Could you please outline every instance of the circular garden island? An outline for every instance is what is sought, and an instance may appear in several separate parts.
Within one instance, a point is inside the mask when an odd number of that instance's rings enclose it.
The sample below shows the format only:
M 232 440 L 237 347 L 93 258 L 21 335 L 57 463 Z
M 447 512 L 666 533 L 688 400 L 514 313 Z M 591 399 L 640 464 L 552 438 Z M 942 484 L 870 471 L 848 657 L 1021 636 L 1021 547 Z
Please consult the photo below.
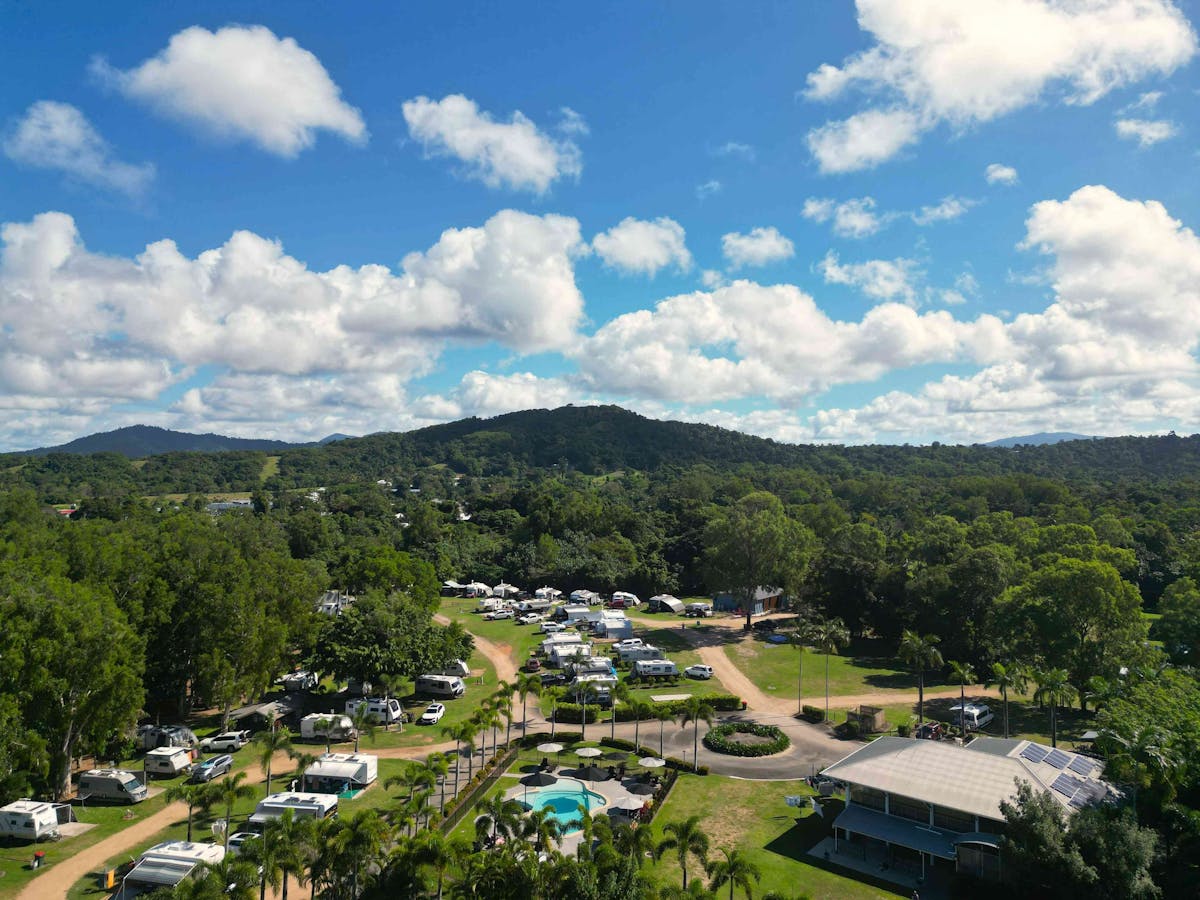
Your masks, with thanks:
M 725 723 L 711 728 L 703 739 L 704 745 L 713 752 L 742 757 L 761 757 L 781 752 L 790 746 L 790 739 L 776 726 L 751 723 Z

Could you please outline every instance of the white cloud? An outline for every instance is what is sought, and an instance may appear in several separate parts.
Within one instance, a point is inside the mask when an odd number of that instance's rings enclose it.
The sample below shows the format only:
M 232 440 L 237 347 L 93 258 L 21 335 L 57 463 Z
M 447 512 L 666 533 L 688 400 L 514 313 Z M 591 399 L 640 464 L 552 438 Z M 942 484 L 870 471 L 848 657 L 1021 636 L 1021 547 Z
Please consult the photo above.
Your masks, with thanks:
M 917 212 L 913 213 L 911 217 L 914 223 L 920 226 L 925 226 L 939 222 L 955 220 L 965 214 L 977 201 L 951 195 L 944 198 L 937 204 L 924 206 Z
M 488 417 L 525 409 L 556 408 L 569 402 L 580 403 L 573 387 L 566 380 L 555 378 L 543 378 L 530 373 L 517 373 L 506 375 L 497 375 L 475 370 L 465 374 L 458 385 L 447 395 L 428 395 L 418 398 L 411 408 L 417 415 L 440 419 L 455 419 L 471 416 Z
M 860 263 L 841 264 L 834 251 L 829 251 L 817 267 L 826 283 L 852 286 L 861 290 L 866 296 L 882 300 L 889 300 L 900 298 L 909 303 L 913 302 L 916 296 L 914 280 L 918 275 L 915 260 L 903 258 L 891 260 L 870 260 Z
M 714 155 L 724 157 L 736 157 L 744 160 L 748 162 L 753 162 L 756 157 L 756 153 L 755 148 L 751 145 L 735 141 L 728 141 L 713 150 Z
M 560 110 L 561 119 L 556 127 L 561 132 L 569 136 L 586 136 L 590 133 L 590 129 L 584 117 L 577 111 L 564 105 Z
M 365 142 L 368 133 L 359 111 L 342 100 L 341 92 L 317 57 L 290 38 L 279 38 L 265 26 L 227 26 L 213 32 L 195 25 L 173 35 L 164 51 L 125 72 L 114 68 L 101 58 L 93 60 L 93 72 L 129 98 L 142 101 L 170 117 L 194 124 L 221 138 L 249 140 L 268 152 L 291 158 L 314 143 L 317 130 L 329 130 L 353 142 Z
M 695 192 L 698 199 L 703 200 L 718 193 L 722 190 L 722 184 L 719 180 L 711 179 L 696 186 Z
M 877 233 L 893 216 L 876 213 L 876 201 L 870 197 L 863 197 L 840 202 L 825 198 L 809 198 L 805 201 L 801 214 L 809 220 L 821 223 L 832 220 L 832 227 L 835 234 L 841 237 L 852 238 L 862 238 Z
M 1173 122 L 1165 120 L 1149 120 L 1133 118 L 1123 118 L 1115 121 L 1114 126 L 1119 137 L 1130 140 L 1137 140 L 1140 147 L 1147 147 L 1176 136 L 1178 132 L 1177 126 Z
M 962 130 L 1025 107 L 1053 90 L 1064 103 L 1088 105 L 1116 88 L 1173 72 L 1193 58 L 1197 38 L 1185 16 L 1170 0 L 1094 0 L 1070 3 L 1052 0 L 857 0 L 859 26 L 873 37 L 876 44 L 845 59 L 841 66 L 823 65 L 808 76 L 808 97 L 817 101 L 838 98 L 856 86 L 885 103 L 811 130 L 808 145 L 823 172 L 845 172 L 870 168 L 890 158 L 940 122 Z
M 422 144 L 431 155 L 455 157 L 466 165 L 465 174 L 493 188 L 504 187 L 544 194 L 556 180 L 566 177 L 577 177 L 582 173 L 581 151 L 572 140 L 554 140 L 519 111 L 513 113 L 510 122 L 497 121 L 488 112 L 480 110 L 474 101 L 460 94 L 454 94 L 437 101 L 422 96 L 403 102 L 402 109 L 411 136 Z M 568 116 L 563 121 L 578 132 L 579 119 Z
M 9 158 L 22 165 L 57 170 L 76 180 L 108 190 L 112 190 L 134 197 L 141 195 L 153 180 L 155 173 L 154 165 L 147 163 L 137 165 L 121 162 L 113 157 L 111 147 L 94 128 L 80 110 L 69 104 L 44 100 L 33 103 L 5 139 L 2 147 Z
M 790 258 L 794 255 L 794 246 L 792 242 L 773 227 L 756 227 L 747 234 L 732 232 L 722 236 L 722 252 L 733 267 L 760 266 Z
M 660 270 L 673 264 L 681 271 L 687 271 L 693 262 L 685 242 L 685 231 L 679 223 L 665 216 L 650 221 L 627 217 L 614 227 L 596 236 L 592 242 L 592 247 L 605 263 L 622 272 L 654 276 Z
M 1017 170 L 1013 167 L 998 163 L 993 163 L 988 165 L 985 171 L 985 178 L 988 184 L 1012 185 L 1017 183 L 1019 179 Z
M 1121 111 L 1123 113 L 1139 110 L 1151 110 L 1155 108 L 1164 95 L 1164 91 L 1152 91 L 1142 93 L 1137 100 L 1124 107 Z
M 713 289 L 724 286 L 728 283 L 724 273 L 718 270 L 703 270 L 701 273 L 701 283 L 707 289 Z

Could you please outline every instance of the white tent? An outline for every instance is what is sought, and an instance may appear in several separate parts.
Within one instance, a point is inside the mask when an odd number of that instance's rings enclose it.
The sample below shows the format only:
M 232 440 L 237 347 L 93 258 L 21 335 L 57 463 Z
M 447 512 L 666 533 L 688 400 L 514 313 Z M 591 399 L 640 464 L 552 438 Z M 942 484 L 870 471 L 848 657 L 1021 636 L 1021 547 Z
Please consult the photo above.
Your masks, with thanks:
M 506 597 L 511 594 L 517 594 L 518 590 L 515 586 L 502 582 L 491 589 L 494 596 Z
M 493 592 L 491 587 L 480 582 L 472 582 L 463 586 L 469 596 L 491 596 Z
M 535 598 L 542 599 L 549 599 L 553 600 L 562 595 L 562 591 L 546 586 L 537 589 L 534 593 Z
M 462 590 L 465 586 L 453 580 L 447 580 L 443 582 L 443 586 L 449 589 L 454 590 Z

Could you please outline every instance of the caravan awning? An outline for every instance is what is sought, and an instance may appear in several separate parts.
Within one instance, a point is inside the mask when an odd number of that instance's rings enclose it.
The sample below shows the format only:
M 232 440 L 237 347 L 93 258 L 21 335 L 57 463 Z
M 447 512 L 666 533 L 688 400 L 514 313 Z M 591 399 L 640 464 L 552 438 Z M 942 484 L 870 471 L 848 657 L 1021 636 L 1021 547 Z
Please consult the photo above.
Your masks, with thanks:
M 317 762 L 305 770 L 305 777 L 342 779 L 350 781 L 356 781 L 365 768 L 364 763 L 334 762 Z
M 956 858 L 954 843 L 957 834 L 945 831 L 851 804 L 835 820 L 834 827 L 942 858 L 952 860 Z
M 152 858 L 144 860 L 136 865 L 126 877 L 124 881 L 134 883 L 173 886 L 179 884 L 195 867 L 197 863 L 193 861 L 171 860 L 160 858 Z

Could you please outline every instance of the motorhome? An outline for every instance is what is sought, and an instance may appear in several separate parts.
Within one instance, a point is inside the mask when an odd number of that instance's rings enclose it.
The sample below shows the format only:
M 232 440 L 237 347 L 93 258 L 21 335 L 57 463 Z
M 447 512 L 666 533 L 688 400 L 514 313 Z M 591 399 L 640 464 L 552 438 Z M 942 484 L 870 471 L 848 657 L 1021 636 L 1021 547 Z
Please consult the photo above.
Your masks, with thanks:
M 225 856 L 225 847 L 218 843 L 197 843 L 177 840 L 160 843 L 144 852 L 133 867 L 123 879 L 119 896 L 124 900 L 138 894 L 176 886 L 186 879 L 222 862 Z
M 378 756 L 366 754 L 356 754 L 329 753 L 321 756 L 304 771 L 302 782 L 303 790 L 324 794 L 338 794 L 347 789 L 362 790 L 377 780 L 378 774 Z
M 369 714 L 374 720 L 373 724 L 389 725 L 406 721 L 406 715 L 400 702 L 394 698 L 365 698 L 347 700 L 344 707 L 346 715 L 353 716 L 359 708 L 365 705 Z
M 663 651 L 659 648 L 652 645 L 642 644 L 635 646 L 622 647 L 617 650 L 618 656 L 622 661 L 631 662 L 641 660 L 657 660 L 663 658 Z
M 78 797 L 85 802 L 97 800 L 136 803 L 145 800 L 149 791 L 139 778 L 131 772 L 117 769 L 93 769 L 80 775 L 78 786 Z
M 307 818 L 322 819 L 336 817 L 338 810 L 338 799 L 337 794 L 284 792 L 270 795 L 257 804 L 255 811 L 247 820 L 252 828 L 262 829 L 268 822 L 280 818 L 286 810 L 292 810 L 295 819 Z
M 463 696 L 465 692 L 465 685 L 461 677 L 436 674 L 424 674 L 417 678 L 415 684 L 415 692 L 419 694 L 441 698 L 458 698 Z
M 348 716 L 331 713 L 312 713 L 302 718 L 300 722 L 300 737 L 304 740 L 316 741 L 320 740 L 341 741 L 352 739 L 355 735 L 355 729 L 351 720 Z
M 151 750 L 146 753 L 144 760 L 144 769 L 147 775 L 171 778 L 189 769 L 194 761 L 193 752 L 187 748 L 179 747 L 163 747 Z
M 0 836 L 34 841 L 59 838 L 59 823 L 58 806 L 51 803 L 21 799 L 0 808 Z
M 634 672 L 639 678 L 652 677 L 661 677 L 678 676 L 679 672 L 677 665 L 671 661 L 663 659 L 656 659 L 652 660 L 639 660 L 634 663 Z

